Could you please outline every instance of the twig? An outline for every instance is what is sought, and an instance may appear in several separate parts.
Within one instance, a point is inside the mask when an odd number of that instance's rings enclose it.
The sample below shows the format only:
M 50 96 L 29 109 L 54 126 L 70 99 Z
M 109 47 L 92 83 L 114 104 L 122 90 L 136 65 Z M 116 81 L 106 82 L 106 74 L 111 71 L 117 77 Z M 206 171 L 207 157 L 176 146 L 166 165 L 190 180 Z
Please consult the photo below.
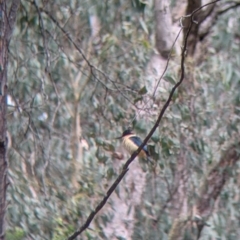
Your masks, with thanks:
M 67 31 L 62 27 L 61 26 L 57 20 L 53 17 L 51 13 L 46 10 L 42 8 L 39 8 L 40 11 L 44 12 L 65 35 L 70 42 L 72 43 L 75 48 L 81 55 L 84 60 L 87 64 L 90 70 L 91 75 L 106 88 L 112 91 L 117 91 L 129 102 L 135 107 L 136 107 L 134 103 L 132 103 L 128 97 L 124 94 L 123 93 L 119 87 L 118 88 L 119 83 L 112 79 L 104 72 L 92 64 L 88 59 L 81 48 L 80 48 Z M 112 89 L 108 86 L 95 74 L 94 70 L 103 75 L 105 79 L 109 80 L 114 86 L 117 89 Z M 34 4 L 33 2 L 30 3 Z
M 37 11 L 39 19 L 39 25 L 43 40 L 43 44 L 45 51 L 44 51 L 46 58 L 46 62 L 45 71 L 47 72 L 49 71 L 50 61 L 50 55 L 48 49 L 45 33 L 43 21 L 40 10 L 36 2 L 36 0 L 34 0 L 33 3 Z
M 173 52 L 173 49 L 175 45 L 177 40 L 179 37 L 182 30 L 182 28 L 181 28 L 176 37 L 171 48 L 170 52 L 168 56 L 166 65 L 164 70 L 159 79 L 152 95 L 152 98 L 154 98 L 156 91 L 160 83 L 160 82 L 164 75 L 167 70 L 171 56 Z
M 11 37 L 13 30 L 16 20 L 17 12 L 21 1 L 19 0 L 14 0 L 16 1 L 12 1 L 12 4 L 10 8 L 9 13 L 7 17 L 7 25 L 8 23 L 6 30 L 6 39 L 9 41 Z

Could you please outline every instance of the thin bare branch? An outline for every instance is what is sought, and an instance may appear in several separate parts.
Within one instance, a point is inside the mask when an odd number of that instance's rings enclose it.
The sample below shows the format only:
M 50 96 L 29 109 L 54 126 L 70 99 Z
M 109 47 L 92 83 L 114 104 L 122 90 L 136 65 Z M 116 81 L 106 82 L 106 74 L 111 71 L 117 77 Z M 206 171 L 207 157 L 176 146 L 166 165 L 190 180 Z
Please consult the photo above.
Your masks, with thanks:
M 224 3 L 224 8 L 220 9 L 214 9 L 213 13 L 210 14 L 212 14 L 211 19 L 212 19 L 205 29 L 199 34 L 200 39 L 202 40 L 208 35 L 215 24 L 216 24 L 218 17 L 232 9 L 237 8 L 240 6 L 240 2 L 238 1 L 234 1 L 230 2 Z M 220 7 L 221 6 L 217 7 L 220 8 Z
M 50 55 L 48 49 L 47 43 L 45 35 L 46 35 L 44 31 L 44 26 L 42 16 L 38 6 L 36 2 L 36 0 L 34 0 L 33 3 L 38 13 L 39 21 L 40 30 L 42 35 L 43 41 L 44 50 L 46 51 L 44 51 L 46 58 L 46 64 L 45 71 L 47 72 L 49 71 L 50 61 Z
M 158 81 L 153 93 L 152 98 L 154 98 L 157 90 L 161 81 L 161 80 L 166 72 L 168 68 L 169 62 L 171 58 L 172 52 L 173 54 L 173 49 L 174 49 L 173 47 L 175 46 L 176 42 L 179 37 L 182 30 L 182 28 L 181 28 L 176 37 L 171 48 L 170 52 L 168 56 L 166 65 L 164 70 Z
M 199 22 L 197 23 L 202 24 L 200 23 L 204 22 L 204 20 L 212 14 L 216 6 L 215 4 L 211 4 L 213 5 L 209 5 L 205 10 L 206 11 L 201 11 L 199 14 Z
M 6 39 L 9 40 L 10 40 L 12 34 L 13 28 L 15 24 L 17 13 L 19 6 L 21 1 L 19 0 L 14 0 L 13 2 L 12 0 L 12 5 L 11 5 L 9 13 L 7 18 L 8 26 L 6 30 Z
M 223 9 L 218 11 L 217 14 L 218 15 L 219 15 L 223 14 L 232 9 L 240 6 L 240 2 L 236 2 L 232 1 L 234 2 L 230 2 L 230 6 L 227 7 Z

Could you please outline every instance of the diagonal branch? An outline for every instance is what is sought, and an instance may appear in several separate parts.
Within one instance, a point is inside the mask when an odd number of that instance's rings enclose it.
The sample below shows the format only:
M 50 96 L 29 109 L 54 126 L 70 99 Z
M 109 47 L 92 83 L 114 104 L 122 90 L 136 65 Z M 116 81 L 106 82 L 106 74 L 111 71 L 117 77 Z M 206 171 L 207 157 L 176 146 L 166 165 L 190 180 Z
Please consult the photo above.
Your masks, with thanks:
M 211 15 L 211 20 L 205 28 L 205 29 L 200 32 L 199 35 L 200 39 L 202 40 L 209 34 L 211 30 L 216 24 L 218 17 L 232 9 L 240 7 L 240 2 L 238 1 L 234 1 L 230 2 L 224 3 L 224 8 L 223 6 L 220 10 L 220 4 L 218 8 L 219 9 L 212 9 L 215 10 L 210 13 L 212 16 Z
M 103 199 L 91 213 L 83 225 L 69 237 L 68 236 L 68 240 L 73 240 L 78 236 L 84 231 L 86 230 L 92 221 L 95 216 L 105 204 L 111 195 L 123 178 L 127 172 L 128 168 L 131 163 L 146 144 L 153 134 L 158 127 L 162 119 L 165 112 L 169 106 L 169 105 L 176 90 L 181 84 L 183 82 L 185 74 L 185 61 L 187 46 L 188 37 L 194 22 L 194 15 L 205 6 L 210 5 L 208 4 L 205 5 L 197 9 L 189 15 L 188 16 L 191 20 L 190 25 L 189 23 L 188 29 L 185 36 L 181 55 L 181 73 L 179 81 L 178 81 L 172 89 L 166 102 L 161 110 L 156 122 L 147 136 L 144 140 L 143 142 L 136 152 L 132 154 L 132 155 L 127 161 L 124 165 L 122 171 L 118 177 L 107 192 L 106 196 Z M 220 0 L 216 0 L 216 1 L 209 3 L 213 4 L 219 1 Z
M 200 239 L 203 228 L 207 225 L 206 221 L 211 215 L 213 211 L 215 202 L 219 196 L 223 188 L 227 181 L 231 176 L 231 170 L 235 166 L 237 162 L 240 158 L 240 142 L 235 142 L 224 152 L 221 157 L 219 162 L 211 169 L 204 180 L 199 192 L 199 198 L 196 203 L 192 210 L 188 214 L 175 219 L 169 234 L 169 240 L 174 240 L 183 239 L 182 237 L 184 233 L 189 234 L 193 233 L 196 237 L 196 239 Z M 193 234 L 190 238 L 193 239 Z
M 128 168 L 132 161 L 136 158 L 138 154 L 146 144 L 147 142 L 151 137 L 159 125 L 163 116 L 169 105 L 172 99 L 173 95 L 182 82 L 184 78 L 184 66 L 185 54 L 187 47 L 187 37 L 186 35 L 185 43 L 182 50 L 181 76 L 179 82 L 173 87 L 171 91 L 168 99 L 164 105 L 160 113 L 156 122 L 151 130 L 147 136 L 144 140 L 142 144 L 135 153 L 132 154 L 132 155 L 127 161 L 124 165 L 122 170 L 119 176 L 118 177 L 109 189 L 106 195 L 102 200 L 97 206 L 95 210 L 91 213 L 84 224 L 75 232 L 67 239 L 69 240 L 73 240 L 84 231 L 86 230 L 92 221 L 95 216 L 105 204 L 107 200 L 111 195 L 123 178 L 127 172 Z M 189 30 L 190 32 L 191 27 L 190 25 Z M 178 33 L 177 37 L 178 39 L 179 35 Z
M 221 158 L 219 162 L 211 169 L 203 183 L 203 184 L 200 190 L 199 196 L 200 196 L 196 204 L 196 214 L 200 217 L 197 223 L 198 229 L 198 237 L 200 237 L 201 233 L 206 221 L 212 213 L 213 209 L 214 203 L 220 194 L 225 184 L 230 177 L 232 168 L 240 158 L 240 142 L 238 142 L 233 144 L 223 153 Z
M 240 2 L 234 1 L 233 2 L 229 2 L 229 6 L 228 6 L 225 8 L 218 11 L 217 14 L 219 15 L 223 14 L 232 9 L 240 6 Z

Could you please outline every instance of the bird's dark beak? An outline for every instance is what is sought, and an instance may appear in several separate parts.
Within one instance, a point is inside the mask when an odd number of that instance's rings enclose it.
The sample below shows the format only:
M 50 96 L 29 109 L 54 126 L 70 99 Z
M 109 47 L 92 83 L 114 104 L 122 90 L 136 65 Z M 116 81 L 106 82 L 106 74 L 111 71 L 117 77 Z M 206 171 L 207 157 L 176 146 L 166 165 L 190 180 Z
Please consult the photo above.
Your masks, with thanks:
M 116 138 L 114 139 L 121 139 L 123 137 L 121 136 Z

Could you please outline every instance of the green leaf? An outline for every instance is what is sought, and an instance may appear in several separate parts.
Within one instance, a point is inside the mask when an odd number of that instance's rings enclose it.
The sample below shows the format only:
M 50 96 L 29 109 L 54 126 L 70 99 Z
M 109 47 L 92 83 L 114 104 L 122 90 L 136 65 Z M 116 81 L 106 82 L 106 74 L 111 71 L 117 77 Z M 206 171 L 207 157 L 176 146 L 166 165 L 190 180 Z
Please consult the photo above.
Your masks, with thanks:
M 147 26 L 145 22 L 141 17 L 140 20 L 139 20 L 141 25 L 143 29 L 146 34 L 150 34 L 149 33 Z
M 139 97 L 135 99 L 134 98 L 134 103 L 136 103 L 143 100 L 143 97 Z
M 136 10 L 140 12 L 144 12 L 144 11 L 146 4 L 144 1 L 138 0 L 132 0 L 131 3 L 132 3 L 132 7 L 136 9 Z
M 138 93 L 138 94 L 143 95 L 145 95 L 147 93 L 147 89 L 145 85 L 144 87 L 139 90 Z
M 9 231 L 7 229 L 6 234 L 6 239 L 9 240 L 20 240 L 24 239 L 25 234 L 23 229 L 22 229 L 18 227 L 14 228 L 13 230 Z
M 104 145 L 103 140 L 102 138 L 95 138 L 95 141 L 98 146 L 103 146 Z
M 154 141 L 152 142 L 158 143 L 160 139 L 160 137 L 156 135 L 154 135 L 150 138 Z
M 176 80 L 171 76 L 170 75 L 166 75 L 166 77 L 165 75 L 163 79 L 168 82 L 174 85 L 176 84 Z
M 108 143 L 104 143 L 103 148 L 107 151 L 113 152 L 115 149 L 115 148 L 112 144 Z
M 114 172 L 113 168 L 109 168 L 107 171 L 107 178 L 108 180 L 113 178 L 114 174 Z
M 105 164 L 107 162 L 108 158 L 109 157 L 105 156 L 99 155 L 98 158 L 99 163 L 104 163 Z

